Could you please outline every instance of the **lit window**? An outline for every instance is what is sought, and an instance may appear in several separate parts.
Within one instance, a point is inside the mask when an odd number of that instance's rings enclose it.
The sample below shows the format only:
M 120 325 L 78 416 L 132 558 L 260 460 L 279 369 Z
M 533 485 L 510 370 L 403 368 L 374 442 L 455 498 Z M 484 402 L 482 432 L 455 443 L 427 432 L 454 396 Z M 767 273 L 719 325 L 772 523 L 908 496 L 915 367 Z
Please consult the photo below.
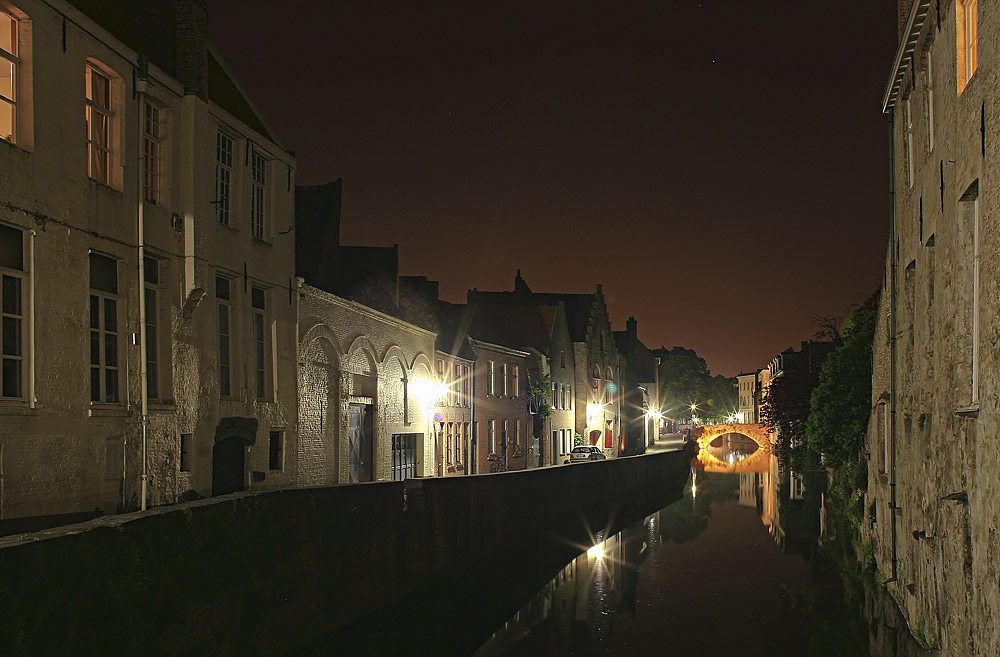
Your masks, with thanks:
M 111 159 L 110 142 L 112 126 L 111 79 L 90 64 L 86 66 L 86 107 L 88 174 L 90 178 L 105 184 L 109 184 Z
M 18 22 L 12 15 L 0 10 L 0 138 L 12 143 L 16 142 L 16 127 L 17 77 L 20 60 L 18 56 Z
M 251 231 L 253 238 L 264 239 L 266 176 L 266 168 L 267 162 L 263 155 L 254 150 L 251 156 L 252 188 L 251 195 Z
M 232 179 L 234 139 L 220 130 L 217 134 L 217 146 L 215 196 L 216 213 L 218 222 L 228 226 L 230 222 L 230 195 Z
M 220 396 L 225 397 L 231 396 L 231 314 L 232 307 L 231 302 L 231 281 L 221 276 L 216 276 L 216 293 L 218 317 L 218 338 L 219 380 Z
M 957 71 L 958 93 L 961 94 L 977 70 L 978 64 L 978 0 L 956 0 L 956 25 Z
M 162 138 L 161 111 L 157 106 L 146 103 L 144 107 L 143 139 L 144 153 L 144 200 L 152 204 L 160 203 L 161 185 L 161 142 Z
M 91 402 L 116 403 L 120 402 L 119 385 L 119 336 L 117 307 L 118 287 L 117 260 L 94 253 L 90 253 L 90 328 Z
M 25 387 L 24 381 L 26 371 L 24 359 L 25 349 L 25 281 L 23 239 L 23 232 L 14 228 L 0 225 L 0 308 L 2 319 L 0 326 L 0 342 L 2 342 L 2 377 L 0 377 L 0 396 L 4 399 L 23 399 Z

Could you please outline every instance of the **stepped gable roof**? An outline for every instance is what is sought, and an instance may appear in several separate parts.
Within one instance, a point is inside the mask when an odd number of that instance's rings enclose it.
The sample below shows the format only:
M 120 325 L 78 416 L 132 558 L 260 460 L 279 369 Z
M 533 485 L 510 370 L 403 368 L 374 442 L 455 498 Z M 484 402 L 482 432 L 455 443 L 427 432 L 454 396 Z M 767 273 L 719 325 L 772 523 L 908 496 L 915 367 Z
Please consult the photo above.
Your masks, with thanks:
M 134 2 L 110 2 L 106 0 L 67 0 L 71 5 L 97 23 L 132 50 L 144 56 L 170 76 L 177 78 L 177 41 L 175 27 L 175 4 L 173 0 L 145 0 Z M 273 142 L 278 143 L 272 132 L 266 126 L 262 117 L 227 67 L 218 52 L 209 45 L 208 52 L 208 90 L 210 99 L 249 127 Z

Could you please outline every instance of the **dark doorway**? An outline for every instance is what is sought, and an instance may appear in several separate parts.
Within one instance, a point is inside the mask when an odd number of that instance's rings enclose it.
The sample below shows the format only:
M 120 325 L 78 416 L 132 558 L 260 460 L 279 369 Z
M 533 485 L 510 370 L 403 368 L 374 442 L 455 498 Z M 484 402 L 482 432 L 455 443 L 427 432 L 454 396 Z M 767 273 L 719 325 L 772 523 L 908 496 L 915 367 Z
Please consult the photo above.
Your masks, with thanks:
M 351 483 L 369 482 L 373 480 L 374 441 L 373 436 L 373 416 L 371 404 L 349 404 L 349 443 L 350 471 Z
M 416 478 L 417 452 L 417 439 L 420 434 L 410 433 L 412 434 L 393 434 L 392 439 L 392 481 L 401 481 L 408 478 Z
M 241 437 L 231 436 L 217 442 L 213 449 L 212 495 L 216 496 L 245 490 L 245 457 L 246 443 Z

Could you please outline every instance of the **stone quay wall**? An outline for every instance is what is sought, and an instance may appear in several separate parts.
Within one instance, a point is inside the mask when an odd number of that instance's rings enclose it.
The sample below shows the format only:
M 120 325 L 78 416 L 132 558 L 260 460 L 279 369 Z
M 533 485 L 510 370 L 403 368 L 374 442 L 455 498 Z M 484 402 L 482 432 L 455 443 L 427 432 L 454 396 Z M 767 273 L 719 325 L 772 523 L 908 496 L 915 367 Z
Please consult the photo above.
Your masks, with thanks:
M 570 540 L 585 547 L 593 533 L 631 513 L 638 517 L 671 492 L 679 492 L 688 475 L 691 452 L 675 452 L 508 473 L 238 494 L 156 509 L 146 513 L 104 517 L 78 525 L 0 539 L 0 654 L 61 655 L 70 645 L 76 654 L 293 654 L 361 618 L 477 568 L 488 568 L 500 560 L 523 559 L 534 548 Z

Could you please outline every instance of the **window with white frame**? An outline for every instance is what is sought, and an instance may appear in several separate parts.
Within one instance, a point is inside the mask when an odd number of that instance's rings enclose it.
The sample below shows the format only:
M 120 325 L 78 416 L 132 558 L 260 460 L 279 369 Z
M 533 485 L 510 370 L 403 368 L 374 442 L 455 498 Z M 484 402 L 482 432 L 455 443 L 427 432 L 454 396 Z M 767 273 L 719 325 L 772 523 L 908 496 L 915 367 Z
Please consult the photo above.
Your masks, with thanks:
M 926 67 L 925 108 L 927 131 L 927 151 L 930 152 L 934 150 L 934 94 L 933 81 L 932 58 L 929 51 L 925 59 Z
M 215 192 L 214 203 L 216 207 L 216 215 L 219 223 L 228 226 L 230 222 L 230 203 L 232 182 L 234 139 L 228 134 L 220 130 L 217 134 Z
M 521 426 L 520 419 L 515 419 L 515 426 L 514 445 L 520 445 L 520 432 Z
M 489 443 L 490 447 L 490 453 L 495 454 L 497 450 L 496 441 L 496 420 L 492 419 L 488 422 Z
M 265 224 L 266 214 L 265 210 L 267 177 L 266 179 L 267 159 L 255 149 L 251 152 L 251 172 L 252 176 L 251 199 L 251 233 L 254 238 L 263 240 L 265 236 Z
M 516 398 L 519 397 L 519 366 L 514 364 L 512 371 L 512 396 Z
M 254 346 L 255 390 L 257 399 L 267 399 L 267 358 L 269 338 L 268 325 L 266 315 L 266 290 L 254 285 L 251 289 L 251 304 Z
M 166 113 L 158 107 L 147 102 L 143 106 L 143 152 L 144 200 L 149 203 L 154 204 L 160 203 L 161 192 L 162 188 L 161 181 L 162 161 L 161 144 L 163 136 L 162 129 L 162 120 Z
M 86 65 L 86 105 L 85 110 L 87 135 L 88 177 L 104 184 L 110 184 L 111 150 L 112 124 L 113 118 L 111 95 L 111 78 L 90 63 Z
M 506 397 L 509 394 L 508 385 L 507 367 L 506 363 L 501 363 L 500 366 L 501 388 L 501 394 Z
M 461 366 L 457 362 L 454 366 L 454 377 L 449 388 L 449 393 L 451 396 L 453 406 L 462 406 L 463 400 L 460 387 L 462 378 L 461 373 Z
M 27 331 L 26 327 L 27 319 L 25 315 L 26 272 L 24 252 L 24 232 L 16 228 L 0 225 L 0 315 L 3 319 L 0 323 L 0 343 L 2 343 L 2 366 L 0 380 L 0 399 L 21 400 L 25 399 L 25 386 L 26 371 L 25 360 Z
M 962 93 L 978 68 L 978 0 L 956 0 L 956 48 L 957 52 L 956 63 L 958 94 Z
M 488 361 L 487 374 L 487 395 L 495 395 L 495 362 L 491 360 Z
M 219 385 L 221 397 L 229 397 L 232 393 L 232 377 L 231 366 L 232 344 L 231 326 L 232 308 L 232 281 L 225 277 L 217 275 L 215 280 L 217 308 L 218 355 L 219 371 Z
M 560 408 L 559 405 L 558 389 L 560 384 L 553 382 L 551 385 L 551 406 L 554 410 Z
M 461 382 L 463 401 L 463 406 L 467 407 L 471 405 L 470 392 L 470 367 L 464 365 L 462 368 L 462 384 Z
M 118 264 L 115 259 L 92 252 L 89 257 L 90 273 L 90 323 L 91 401 L 97 403 L 120 403 L 119 358 L 118 278 Z
M 21 63 L 18 48 L 18 20 L 12 15 L 0 8 L 0 138 L 15 144 L 17 140 L 17 98 L 18 70 Z
M 151 400 L 157 400 L 161 399 L 160 386 L 160 355 L 161 343 L 159 314 L 160 310 L 160 260 L 146 255 L 143 268 L 145 283 L 144 297 L 147 397 Z

